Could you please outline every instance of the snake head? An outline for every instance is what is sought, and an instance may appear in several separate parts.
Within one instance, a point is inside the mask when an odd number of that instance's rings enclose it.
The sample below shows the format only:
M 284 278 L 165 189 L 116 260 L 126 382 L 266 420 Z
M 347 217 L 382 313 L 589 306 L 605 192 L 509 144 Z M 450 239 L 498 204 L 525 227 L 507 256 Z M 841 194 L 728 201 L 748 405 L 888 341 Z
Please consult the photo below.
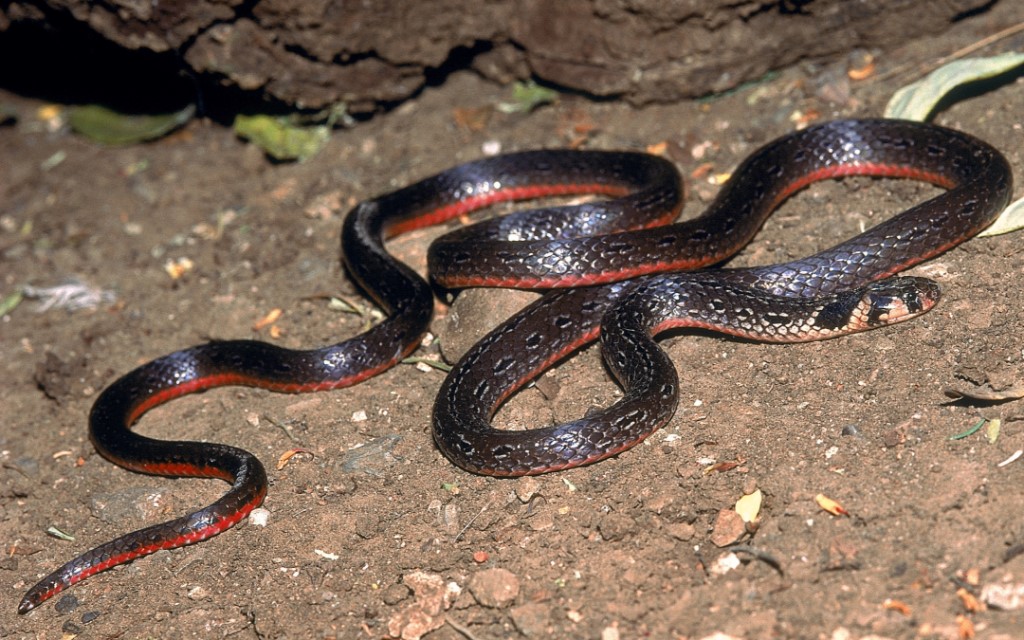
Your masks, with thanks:
M 859 303 L 853 308 L 849 321 L 852 328 L 863 330 L 896 323 L 916 317 L 928 311 L 937 303 L 941 296 L 941 290 L 937 282 L 924 278 L 903 276 L 882 280 L 868 284 L 863 288 Z

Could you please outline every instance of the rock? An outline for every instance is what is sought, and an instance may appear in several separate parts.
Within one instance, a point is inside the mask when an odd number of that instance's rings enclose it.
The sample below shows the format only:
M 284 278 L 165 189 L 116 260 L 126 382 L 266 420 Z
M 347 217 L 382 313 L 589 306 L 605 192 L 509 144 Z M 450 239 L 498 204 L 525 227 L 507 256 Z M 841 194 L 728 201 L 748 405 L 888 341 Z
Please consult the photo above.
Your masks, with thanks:
M 546 637 L 550 636 L 551 611 L 548 605 L 540 603 L 527 603 L 509 610 L 513 624 L 519 632 L 528 637 Z
M 619 541 L 630 535 L 636 531 L 637 525 L 634 519 L 624 515 L 612 513 L 602 518 L 598 525 L 598 530 L 603 540 L 610 541 Z
M 413 592 L 416 600 L 389 618 L 387 625 L 389 636 L 406 640 L 418 640 L 424 635 L 443 626 L 445 622 L 445 612 L 462 590 L 454 583 L 446 582 L 442 576 L 421 571 L 415 571 L 403 576 L 403 584 Z M 388 597 L 396 597 L 398 592 L 392 592 Z
M 1015 611 L 1024 609 L 1024 583 L 1009 584 L 987 584 L 982 588 L 981 597 L 982 601 L 991 607 L 1004 611 Z
M 470 580 L 468 587 L 470 592 L 481 605 L 492 608 L 503 608 L 513 603 L 518 595 L 519 591 L 519 581 L 515 574 L 505 569 L 499 568 L 494 568 L 478 572 Z
M 710 538 L 712 543 L 719 547 L 724 547 L 735 543 L 745 536 L 747 531 L 746 524 L 738 513 L 730 509 L 721 509 L 718 514 L 713 527 L 713 531 Z
M 956 20 L 986 8 L 990 0 L 946 0 L 922 10 L 917 3 L 894 3 L 883 0 L 818 0 L 805 9 L 802 3 L 755 3 L 718 0 L 699 2 L 606 2 L 602 0 L 533 0 L 476 3 L 470 12 L 462 0 L 422 0 L 412 3 L 348 3 L 337 0 L 311 3 L 298 0 L 276 0 L 248 3 L 237 0 L 205 0 L 175 4 L 114 0 L 98 3 L 87 0 L 14 1 L 0 5 L 0 33 L 21 22 L 45 25 L 54 37 L 38 45 L 55 59 L 74 53 L 76 39 L 66 37 L 71 30 L 92 31 L 128 50 L 173 51 L 191 78 L 260 94 L 266 102 L 280 102 L 302 109 L 320 109 L 345 102 L 350 112 L 369 112 L 411 97 L 424 87 L 432 71 L 469 67 L 503 84 L 532 77 L 593 95 L 622 97 L 635 104 L 667 103 L 724 91 L 801 60 L 818 61 L 860 48 L 880 51 L 905 45 L 912 37 L 940 33 Z M 67 52 L 49 50 L 65 45 Z

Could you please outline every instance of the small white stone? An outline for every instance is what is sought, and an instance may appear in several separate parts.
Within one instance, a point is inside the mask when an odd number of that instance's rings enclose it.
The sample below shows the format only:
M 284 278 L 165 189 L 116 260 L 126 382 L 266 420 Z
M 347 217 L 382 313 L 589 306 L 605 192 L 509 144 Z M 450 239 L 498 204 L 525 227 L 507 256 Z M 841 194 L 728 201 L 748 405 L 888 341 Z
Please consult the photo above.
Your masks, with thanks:
M 270 513 L 267 509 L 260 507 L 249 513 L 249 524 L 260 527 L 266 527 L 269 521 Z

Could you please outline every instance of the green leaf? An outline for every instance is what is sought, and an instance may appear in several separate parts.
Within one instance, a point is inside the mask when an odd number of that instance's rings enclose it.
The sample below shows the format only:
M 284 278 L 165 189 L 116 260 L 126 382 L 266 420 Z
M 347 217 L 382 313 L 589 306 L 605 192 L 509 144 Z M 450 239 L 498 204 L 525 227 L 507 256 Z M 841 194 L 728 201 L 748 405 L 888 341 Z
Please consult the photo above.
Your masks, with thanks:
M 926 121 L 940 100 L 956 87 L 973 82 L 994 77 L 1011 70 L 1024 63 L 1024 53 L 1009 52 L 1000 55 L 984 58 L 970 58 L 952 62 L 937 69 L 921 80 L 905 86 L 894 93 L 885 109 L 884 116 L 888 118 L 897 118 Z
M 432 358 L 416 357 L 406 357 L 400 361 L 404 364 L 422 364 L 434 369 L 445 372 L 450 372 L 453 367 L 448 364 Z
M 985 425 L 986 421 L 984 418 L 980 418 L 973 426 L 962 432 L 950 437 L 949 440 L 960 440 L 968 437 L 976 433 Z
M 75 537 L 62 531 L 55 526 L 51 526 L 46 529 L 46 533 L 51 536 L 61 540 L 68 541 L 75 541 Z
M 124 114 L 100 105 L 94 104 L 71 108 L 68 114 L 69 123 L 73 130 L 95 141 L 108 145 L 117 146 L 134 144 L 159 138 L 178 128 L 190 120 L 195 112 L 195 105 L 190 104 L 179 111 L 165 114 L 149 115 Z
M 940 67 L 923 79 L 899 89 L 891 98 L 884 112 L 885 117 L 925 121 L 930 116 L 939 102 L 954 89 L 963 85 L 997 76 L 1012 70 L 1024 63 L 1024 53 L 1008 52 L 997 56 L 959 60 Z M 1010 204 L 990 227 L 981 233 L 979 237 L 995 236 L 1015 231 L 1024 227 L 1024 198 Z
M 237 134 L 258 146 L 274 159 L 282 161 L 304 161 L 318 153 L 326 144 L 330 136 L 330 127 L 325 125 L 309 126 L 304 127 L 293 124 L 286 118 L 263 115 L 240 115 L 236 116 L 233 127 Z
M 4 316 L 12 311 L 23 301 L 23 293 L 19 290 L 0 299 L 0 316 Z
M 554 102 L 559 94 L 554 90 L 542 86 L 533 81 L 517 82 L 513 87 L 512 101 L 497 104 L 497 109 L 504 113 L 528 113 L 539 106 Z
M 986 438 L 990 444 L 994 444 L 997 440 L 999 436 L 1001 428 L 1001 419 L 997 418 L 988 421 L 986 431 Z
M 1024 228 L 1024 199 L 1020 199 L 1010 204 L 1000 215 L 992 225 L 982 232 L 978 234 L 978 237 L 986 237 L 999 235 L 1015 231 Z

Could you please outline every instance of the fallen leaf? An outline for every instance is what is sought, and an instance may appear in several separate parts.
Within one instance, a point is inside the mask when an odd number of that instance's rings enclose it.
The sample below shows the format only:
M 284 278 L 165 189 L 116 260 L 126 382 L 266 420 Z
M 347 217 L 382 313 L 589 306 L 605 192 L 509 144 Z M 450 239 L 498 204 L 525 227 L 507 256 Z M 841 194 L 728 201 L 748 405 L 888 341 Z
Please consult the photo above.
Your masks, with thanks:
M 554 102 L 559 94 L 554 90 L 540 85 L 532 80 L 519 82 L 514 85 L 512 91 L 512 101 L 499 103 L 496 108 L 503 113 L 529 113 L 537 107 L 546 104 Z
M 745 523 L 752 523 L 756 521 L 758 517 L 762 502 L 762 493 L 759 489 L 750 494 L 745 495 L 738 500 L 735 506 L 735 510 Z
M 972 567 L 965 572 L 963 576 L 963 580 L 968 584 L 976 587 L 980 585 L 981 575 L 981 570 L 975 567 Z
M 268 155 L 277 160 L 284 161 L 305 161 L 320 151 L 326 144 L 330 136 L 330 126 L 326 125 L 300 126 L 292 123 L 287 119 L 262 114 L 250 115 L 237 115 L 232 126 L 236 134 L 258 146 Z
M 950 436 L 949 440 L 960 440 L 968 437 L 978 432 L 985 423 L 987 421 L 983 418 L 979 419 L 979 420 L 966 430 L 957 434 Z
M 55 526 L 51 526 L 46 529 L 46 533 L 51 536 L 58 539 L 65 541 L 75 541 L 75 537 L 62 531 Z
M 866 79 L 875 73 L 876 67 L 874 56 L 869 53 L 863 53 L 856 62 L 858 66 L 849 68 L 846 75 L 852 80 L 859 81 Z
M 988 424 L 986 430 L 986 438 L 990 444 L 994 444 L 997 440 L 999 436 L 1001 427 L 1001 420 L 998 418 L 988 420 Z
M 287 465 L 291 458 L 299 454 L 306 454 L 311 456 L 315 455 L 311 451 L 304 449 L 292 449 L 283 453 L 279 458 L 276 467 L 277 470 L 281 470 Z
M 912 609 L 908 604 L 899 600 L 887 598 L 882 604 L 882 607 L 887 610 L 896 611 L 907 617 L 911 617 Z
M 984 602 L 980 601 L 976 596 L 966 589 L 961 587 L 957 591 L 956 593 L 966 611 L 973 613 L 987 610 L 987 607 Z
M 187 273 L 193 270 L 195 266 L 194 262 L 190 259 L 186 257 L 170 260 L 165 263 L 164 268 L 165 272 L 174 280 L 178 280 Z
M 1018 449 L 1005 460 L 997 464 L 997 467 L 1005 467 L 1019 459 L 1024 455 L 1024 450 Z
M 470 107 L 458 107 L 453 109 L 452 115 L 455 125 L 461 129 L 471 132 L 478 132 L 484 130 L 488 124 L 493 110 L 490 106 L 472 108 Z
M 0 316 L 6 315 L 15 309 L 20 304 L 24 297 L 22 291 L 18 290 L 0 300 Z
M 885 108 L 884 117 L 926 121 L 940 101 L 951 91 L 963 85 L 997 76 L 1024 64 L 1024 53 L 1009 52 L 999 55 L 990 57 L 970 58 L 954 61 L 937 69 L 921 80 L 905 86 L 895 92 Z
M 263 317 L 255 322 L 252 327 L 254 331 L 259 331 L 277 321 L 283 314 L 283 310 L 280 308 L 274 308 Z
M 727 461 L 723 462 L 716 462 L 703 470 L 704 475 L 709 475 L 712 473 L 722 473 L 734 469 L 743 463 L 740 461 Z
M 963 614 L 957 616 L 958 636 L 961 640 L 970 640 L 975 638 L 975 628 L 972 620 Z
M 649 145 L 646 148 L 646 152 L 655 155 L 664 156 L 668 147 L 668 141 L 664 141 Z
M 836 501 L 822 494 L 818 494 L 815 498 L 815 502 L 824 510 L 835 516 L 850 516 L 849 512 L 840 504 Z
M 944 393 L 947 397 L 957 400 L 965 398 L 975 400 L 989 401 L 994 402 L 1024 398 L 1024 385 L 1016 385 L 1000 390 L 996 390 L 987 384 L 982 384 L 970 389 L 961 387 L 944 389 Z
M 714 170 L 715 165 L 711 162 L 704 162 L 694 169 L 690 174 L 690 178 L 694 180 L 702 179 L 711 174 Z
M 977 237 L 989 237 L 1012 232 L 1024 228 L 1024 199 L 1020 199 L 1008 205 L 993 224 L 977 235 Z
M 956 88 L 981 80 L 989 79 L 1012 70 L 1024 64 L 1024 53 L 1008 52 L 1003 54 L 989 57 L 968 58 L 952 62 L 937 69 L 923 79 L 903 87 L 895 92 L 883 112 L 885 117 L 927 121 L 940 101 Z M 1004 234 L 1024 228 L 1024 198 L 1010 204 L 990 226 L 977 236 L 984 237 Z
M 176 112 L 154 115 L 121 113 L 100 105 L 77 106 L 68 111 L 68 121 L 73 130 L 95 141 L 111 146 L 134 144 L 162 137 L 189 121 L 195 113 L 195 104 L 190 104 Z

